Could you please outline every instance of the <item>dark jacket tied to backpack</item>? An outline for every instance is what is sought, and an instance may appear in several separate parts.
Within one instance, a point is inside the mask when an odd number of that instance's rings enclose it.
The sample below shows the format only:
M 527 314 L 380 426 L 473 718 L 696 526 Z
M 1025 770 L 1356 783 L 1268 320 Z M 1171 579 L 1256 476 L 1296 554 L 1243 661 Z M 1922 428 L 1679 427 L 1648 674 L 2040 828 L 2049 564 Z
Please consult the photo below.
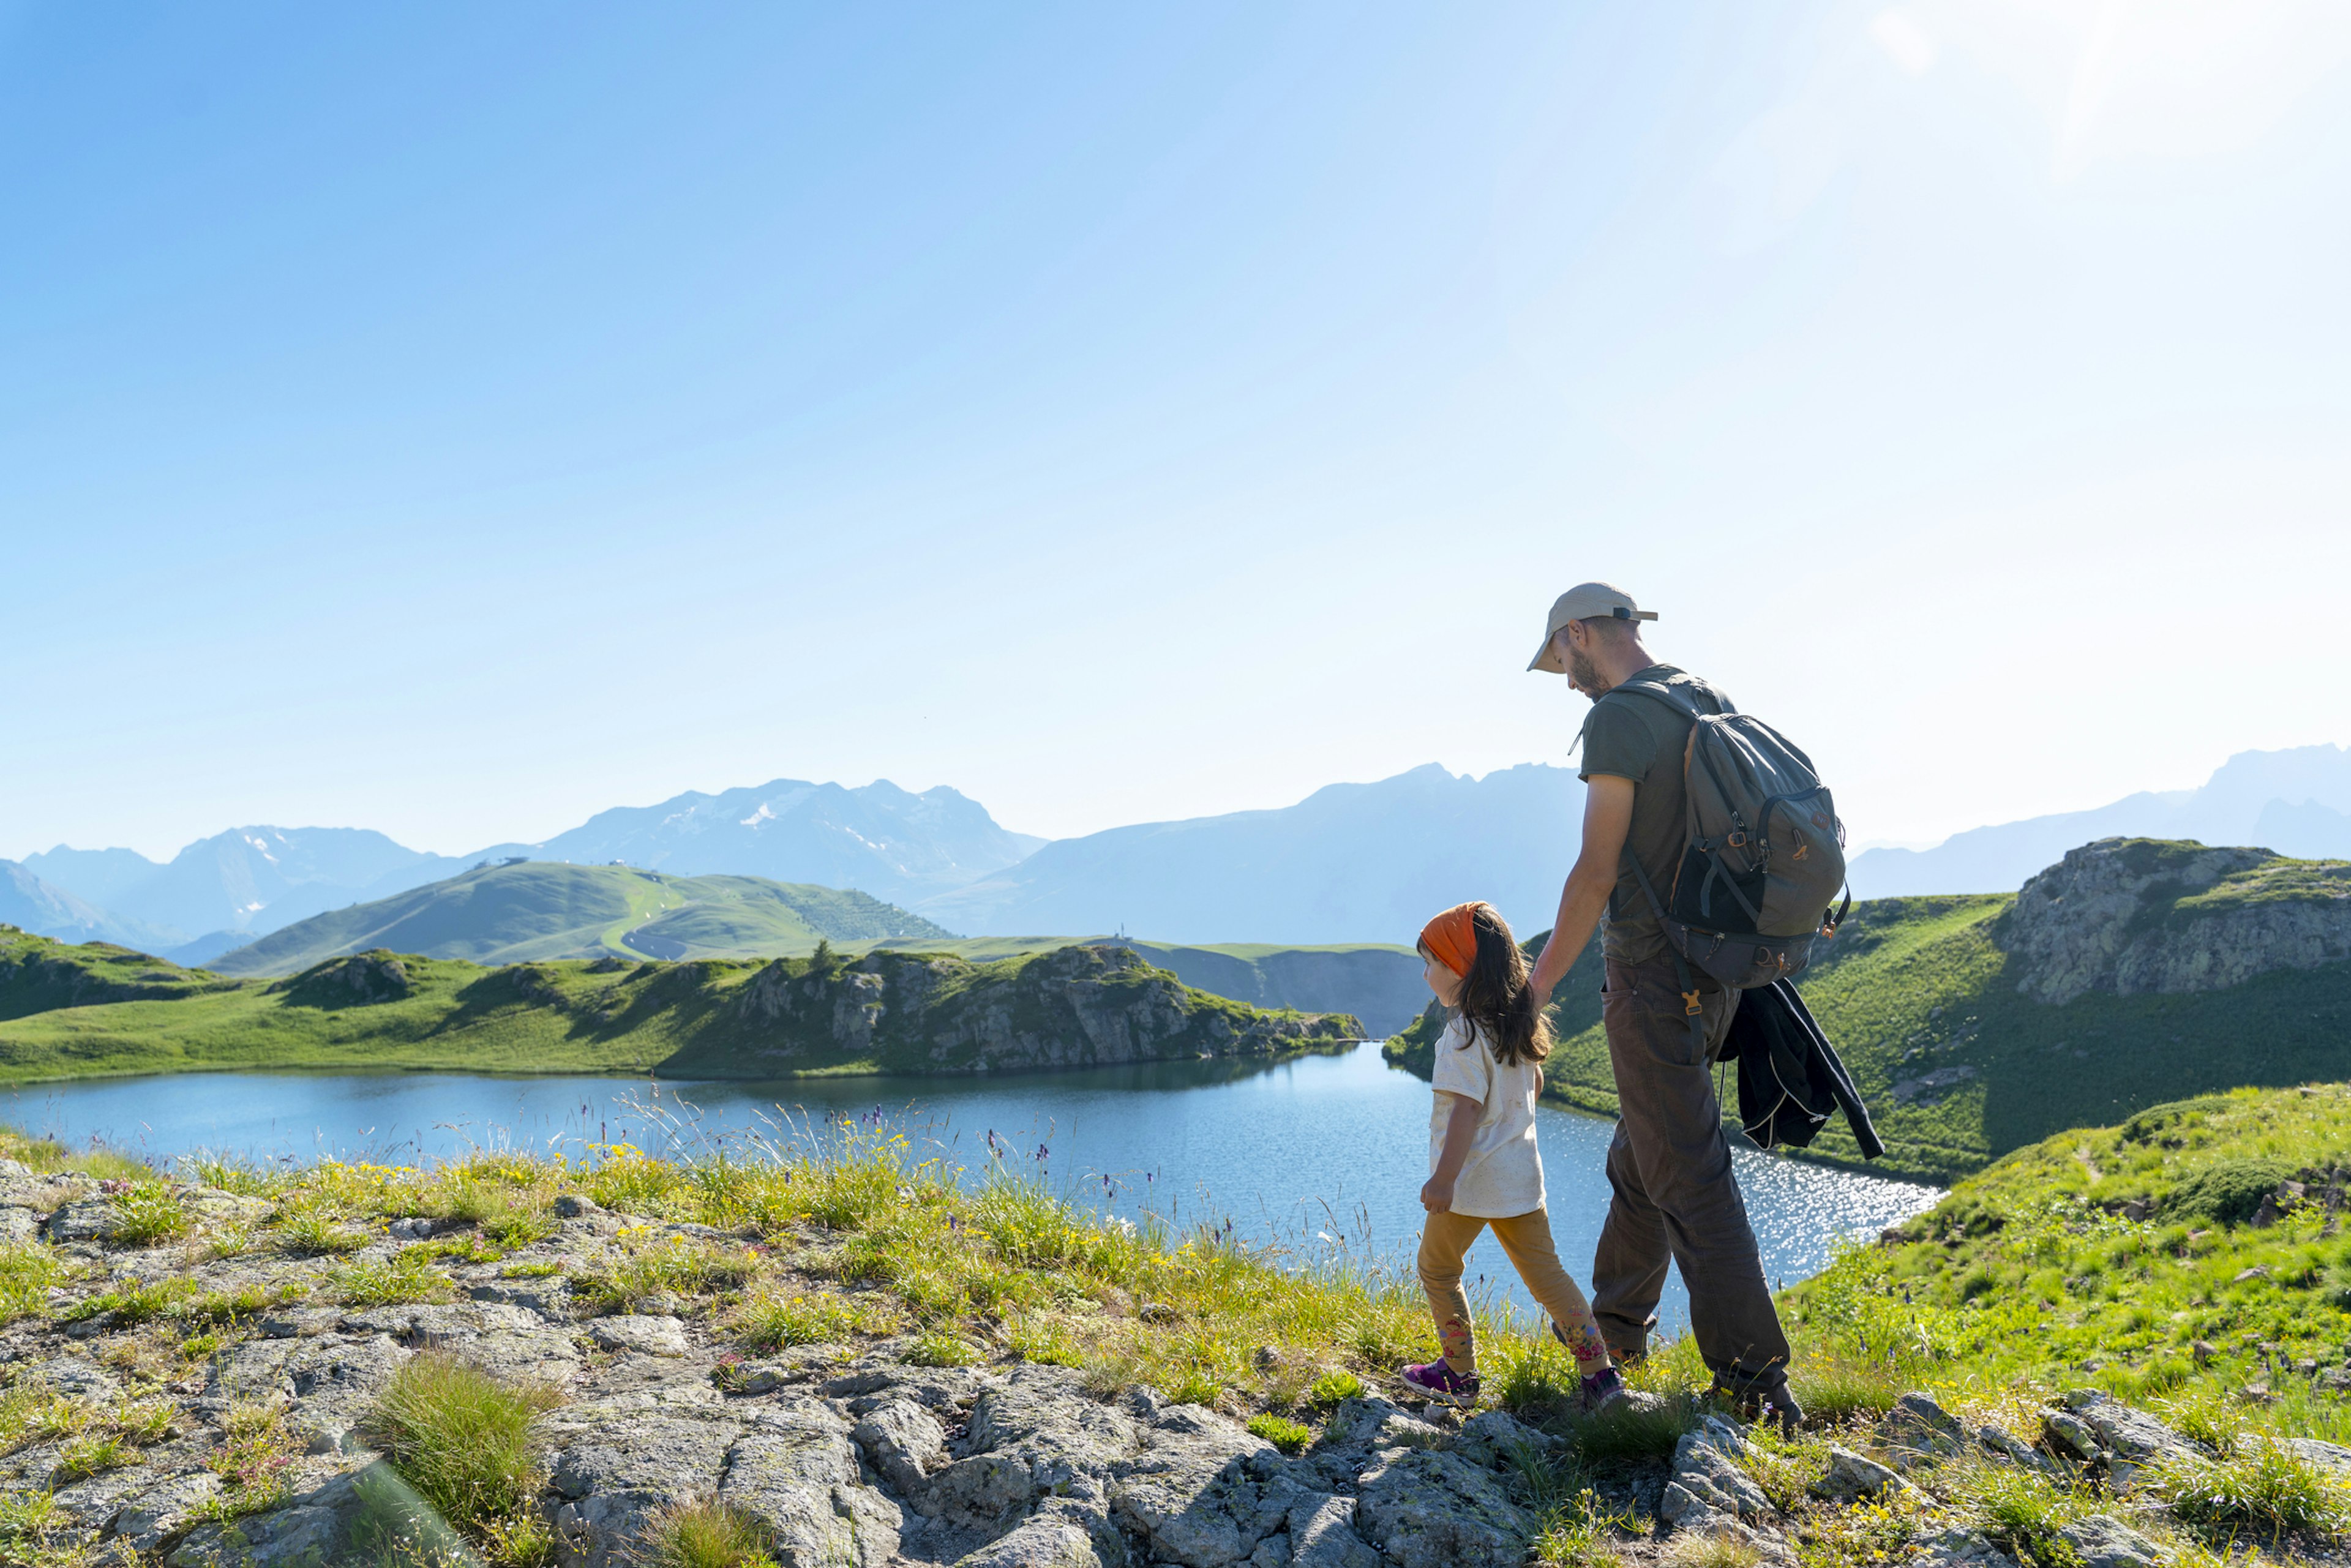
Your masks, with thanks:
M 1886 1152 L 1850 1075 L 1788 979 L 1744 991 L 1717 1060 L 1737 1060 L 1740 1119 L 1744 1132 L 1761 1146 L 1808 1147 L 1834 1112 L 1842 1109 L 1865 1159 L 1876 1159 Z

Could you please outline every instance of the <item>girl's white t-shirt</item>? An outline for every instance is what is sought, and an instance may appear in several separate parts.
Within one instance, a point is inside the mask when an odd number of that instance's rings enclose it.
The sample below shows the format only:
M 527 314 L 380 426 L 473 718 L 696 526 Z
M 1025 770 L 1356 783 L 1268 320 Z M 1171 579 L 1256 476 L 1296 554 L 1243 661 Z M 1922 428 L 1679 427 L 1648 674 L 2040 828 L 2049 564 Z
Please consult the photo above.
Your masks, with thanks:
M 1448 1024 L 1436 1045 L 1432 1086 L 1437 1092 L 1430 1124 L 1430 1167 L 1433 1175 L 1441 1155 L 1454 1093 L 1483 1103 L 1468 1157 L 1457 1178 L 1451 1213 L 1487 1218 L 1512 1218 L 1542 1208 L 1545 1197 L 1544 1179 L 1537 1146 L 1535 1106 L 1541 1082 L 1541 1064 L 1528 1061 L 1508 1066 L 1498 1061 L 1484 1035 L 1457 1015 Z

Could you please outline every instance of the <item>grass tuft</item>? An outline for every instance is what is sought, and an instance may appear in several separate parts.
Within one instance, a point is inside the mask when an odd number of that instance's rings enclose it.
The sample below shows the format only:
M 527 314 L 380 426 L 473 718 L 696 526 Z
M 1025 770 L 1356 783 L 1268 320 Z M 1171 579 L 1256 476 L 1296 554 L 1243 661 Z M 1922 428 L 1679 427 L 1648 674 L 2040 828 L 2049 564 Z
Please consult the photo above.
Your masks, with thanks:
M 954 1335 L 935 1331 L 927 1331 L 914 1337 L 900 1358 L 908 1364 L 933 1367 L 951 1367 L 975 1364 L 982 1359 L 978 1352 L 967 1342 Z
M 0 1246 L 0 1326 L 39 1312 L 46 1307 L 48 1290 L 65 1278 L 65 1266 L 48 1246 L 29 1241 Z
M 446 1301 L 454 1294 L 455 1283 L 449 1275 L 433 1267 L 429 1254 L 405 1250 L 389 1260 L 360 1260 L 330 1270 L 326 1282 L 338 1302 L 349 1306 L 366 1307 Z
M 182 1196 L 165 1182 L 152 1178 L 136 1182 L 112 1198 L 113 1218 L 110 1239 L 123 1244 L 141 1247 L 185 1238 L 193 1223 Z
M 2248 1526 L 2260 1532 L 2306 1531 L 2328 1537 L 2341 1536 L 2351 1522 L 2351 1498 L 2331 1472 L 2304 1459 L 2275 1438 L 2256 1435 L 2233 1442 L 2217 1461 L 2188 1460 L 2166 1467 L 2154 1487 L 2177 1517 L 2187 1522 L 2221 1531 Z
M 835 1297 L 797 1294 L 787 1297 L 762 1294 L 745 1305 L 736 1316 L 736 1326 L 745 1343 L 753 1349 L 771 1351 L 802 1345 L 843 1342 L 877 1330 L 877 1316 L 867 1307 Z
M 559 1403 L 558 1394 L 546 1385 L 509 1383 L 457 1356 L 431 1351 L 419 1353 L 395 1371 L 361 1428 L 409 1486 L 446 1521 L 503 1561 L 525 1562 L 515 1551 L 536 1552 L 541 1540 L 526 1524 L 540 1479 L 531 1442 L 531 1427 L 540 1415 Z
M 734 1506 L 712 1500 L 675 1505 L 657 1515 L 649 1524 L 639 1553 L 646 1568 L 775 1568 L 775 1558 L 766 1530 L 756 1519 Z
M 1312 1430 L 1301 1423 L 1269 1413 L 1252 1416 L 1246 1424 L 1249 1431 L 1270 1443 L 1282 1453 L 1289 1455 L 1299 1453 L 1312 1440 Z
M 1321 1406 L 1334 1406 L 1346 1399 L 1363 1396 L 1365 1385 L 1357 1375 L 1343 1369 L 1325 1373 L 1315 1380 L 1307 1389 L 1307 1396 L 1314 1404 Z

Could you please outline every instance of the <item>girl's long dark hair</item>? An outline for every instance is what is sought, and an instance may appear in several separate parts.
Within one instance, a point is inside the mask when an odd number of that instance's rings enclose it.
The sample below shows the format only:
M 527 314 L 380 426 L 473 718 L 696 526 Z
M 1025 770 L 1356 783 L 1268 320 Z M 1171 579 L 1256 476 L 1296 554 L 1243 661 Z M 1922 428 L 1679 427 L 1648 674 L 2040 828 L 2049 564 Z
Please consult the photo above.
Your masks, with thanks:
M 1507 1065 L 1546 1061 L 1553 1042 L 1548 1020 L 1534 1004 L 1525 956 L 1503 918 L 1489 904 L 1478 902 L 1471 908 L 1477 953 L 1464 981 L 1458 1011 L 1467 1022 L 1484 1033 L 1499 1062 Z

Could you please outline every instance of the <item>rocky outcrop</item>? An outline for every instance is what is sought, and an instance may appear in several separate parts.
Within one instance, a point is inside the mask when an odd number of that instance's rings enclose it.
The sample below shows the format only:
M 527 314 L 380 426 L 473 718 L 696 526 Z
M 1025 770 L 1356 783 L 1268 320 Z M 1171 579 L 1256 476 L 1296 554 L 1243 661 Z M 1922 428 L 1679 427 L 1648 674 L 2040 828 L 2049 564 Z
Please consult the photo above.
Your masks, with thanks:
M 1215 1057 L 1264 1057 L 1334 1045 L 1361 1037 L 1361 1025 L 1346 1015 L 1269 1012 L 1193 990 L 1123 946 L 1080 946 L 994 965 L 974 965 L 954 956 L 876 952 L 846 966 L 783 959 L 768 964 L 737 988 L 729 1006 L 757 1040 L 748 1061 L 733 1052 L 730 1068 L 738 1071 L 755 1063 L 778 1071 L 841 1056 L 867 1057 L 912 1070 L 987 1071 Z M 672 1071 L 704 1066 L 697 1059 L 670 1063 Z
M 0 1329 L 0 1380 L 72 1413 L 0 1456 L 0 1494 L 54 1497 L 51 1545 L 95 1553 L 127 1549 L 167 1568 L 281 1568 L 338 1559 L 390 1492 L 415 1498 L 370 1444 L 371 1411 L 402 1367 L 428 1352 L 463 1359 L 511 1385 L 555 1391 L 534 1432 L 542 1480 L 535 1505 L 561 1568 L 630 1568 L 665 1510 L 716 1500 L 757 1523 L 778 1568 L 882 1568 L 894 1564 L 1095 1568 L 1519 1568 L 1539 1528 L 1520 1480 L 1520 1461 L 1559 1444 L 1502 1413 L 1424 1420 L 1374 1396 L 1349 1399 L 1332 1413 L 1319 1441 L 1290 1458 L 1225 1414 L 1136 1386 L 1097 1398 L 1075 1370 L 1014 1360 L 980 1367 L 921 1366 L 903 1338 L 801 1346 L 755 1364 L 737 1359 L 715 1303 L 643 1299 L 601 1317 L 581 1311 L 564 1276 L 594 1277 L 635 1249 L 726 1239 L 708 1227 L 628 1217 L 580 1199 L 557 1204 L 552 1233 L 482 1264 L 457 1247 L 442 1258 L 448 1301 L 333 1305 L 336 1278 L 383 1265 L 444 1222 L 396 1218 L 353 1254 L 312 1259 L 224 1243 L 253 1222 L 256 1199 L 183 1186 L 175 1195 L 197 1218 L 185 1245 L 126 1246 L 90 1217 L 120 1197 L 83 1176 L 51 1179 L 0 1160 L 0 1211 L 22 1213 L 68 1271 L 47 1310 Z M 191 1359 L 171 1357 L 149 1306 L 129 1302 L 167 1281 L 172 1302 L 239 1301 L 209 1349 Z M 134 1396 L 150 1411 L 138 1439 L 84 1473 L 72 1432 L 110 1419 Z M 413 1500 L 418 1531 L 446 1529 Z
M 287 978 L 273 983 L 270 989 L 289 992 L 297 1001 L 312 1006 L 363 1005 L 400 1000 L 412 994 L 413 987 L 407 966 L 398 955 L 380 949 L 325 961 Z
M 2206 991 L 2234 986 L 2273 971 L 2351 961 L 2351 864 L 2288 861 L 2265 850 L 2110 838 L 2078 848 L 2027 883 L 1997 932 L 2022 993 L 2058 1006 L 2094 990 L 2123 995 Z

